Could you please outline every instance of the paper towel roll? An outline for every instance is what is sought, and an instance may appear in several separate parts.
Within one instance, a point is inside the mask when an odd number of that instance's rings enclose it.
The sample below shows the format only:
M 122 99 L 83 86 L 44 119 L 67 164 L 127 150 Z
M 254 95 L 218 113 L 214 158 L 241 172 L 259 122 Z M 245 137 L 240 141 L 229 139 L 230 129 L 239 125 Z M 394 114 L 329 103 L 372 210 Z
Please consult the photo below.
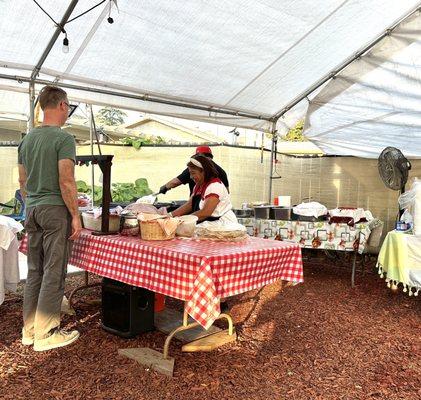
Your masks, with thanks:
M 291 207 L 291 196 L 278 196 L 278 206 L 285 207 Z

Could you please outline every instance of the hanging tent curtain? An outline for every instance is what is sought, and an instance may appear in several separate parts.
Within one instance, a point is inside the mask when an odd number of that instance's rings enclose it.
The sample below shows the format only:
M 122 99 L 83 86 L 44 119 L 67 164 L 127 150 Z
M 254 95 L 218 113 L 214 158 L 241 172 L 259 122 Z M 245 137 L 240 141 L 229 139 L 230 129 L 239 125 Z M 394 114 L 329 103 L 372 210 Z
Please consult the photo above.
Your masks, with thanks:
M 338 77 L 330 82 L 311 102 L 308 113 L 305 134 L 309 138 L 327 154 L 351 155 L 370 158 L 377 158 L 383 149 L 388 146 L 398 147 L 408 158 L 421 158 L 421 115 L 420 111 L 421 95 L 421 15 L 416 13 L 402 24 L 390 35 L 365 55 L 345 69 Z
M 46 82 L 56 82 L 67 87 L 70 97 L 84 102 L 102 104 L 148 112 L 263 130 L 270 130 L 272 119 L 279 114 L 300 95 L 420 3 L 413 0 L 287 0 L 283 1 L 271 0 L 194 1 L 184 2 L 146 0 L 142 2 L 119 0 L 117 10 L 113 2 L 111 10 L 114 24 L 107 23 L 110 6 L 109 0 L 81 17 L 65 25 L 69 43 L 69 53 L 62 53 L 63 33 L 59 36 L 40 68 L 38 89 Z M 51 20 L 30 0 L 17 1 L 1 0 L 0 5 L 0 88 L 7 86 L 27 91 L 29 80 L 56 28 Z M 60 21 L 70 2 L 48 0 L 37 0 L 55 21 Z M 98 3 L 98 0 L 79 1 L 72 13 L 70 19 Z

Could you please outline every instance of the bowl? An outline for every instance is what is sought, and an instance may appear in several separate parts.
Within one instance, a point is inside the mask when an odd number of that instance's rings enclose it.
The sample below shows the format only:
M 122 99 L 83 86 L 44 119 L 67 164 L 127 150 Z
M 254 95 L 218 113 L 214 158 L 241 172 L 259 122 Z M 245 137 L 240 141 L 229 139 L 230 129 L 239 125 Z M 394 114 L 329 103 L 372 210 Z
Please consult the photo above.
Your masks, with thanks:
M 178 236 L 188 237 L 192 237 L 194 234 L 198 217 L 194 215 L 187 215 L 183 216 L 177 217 L 181 222 L 179 226 L 177 227 L 176 234 Z
M 83 224 L 84 228 L 96 231 L 101 231 L 101 227 L 102 219 L 101 217 L 97 218 L 94 217 L 93 213 L 87 212 L 82 212 L 82 216 Z M 120 228 L 120 216 L 111 214 L 109 216 L 109 232 L 118 232 Z

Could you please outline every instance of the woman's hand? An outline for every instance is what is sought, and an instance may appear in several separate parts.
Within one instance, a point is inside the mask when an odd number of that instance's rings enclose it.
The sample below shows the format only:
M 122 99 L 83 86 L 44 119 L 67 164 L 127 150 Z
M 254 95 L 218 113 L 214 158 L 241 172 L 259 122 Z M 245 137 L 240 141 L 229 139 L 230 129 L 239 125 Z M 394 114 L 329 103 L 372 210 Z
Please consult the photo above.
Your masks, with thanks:
M 178 208 L 172 212 L 173 217 L 176 217 L 188 214 L 190 214 L 192 210 L 192 197 L 190 197 L 188 201 L 183 205 Z

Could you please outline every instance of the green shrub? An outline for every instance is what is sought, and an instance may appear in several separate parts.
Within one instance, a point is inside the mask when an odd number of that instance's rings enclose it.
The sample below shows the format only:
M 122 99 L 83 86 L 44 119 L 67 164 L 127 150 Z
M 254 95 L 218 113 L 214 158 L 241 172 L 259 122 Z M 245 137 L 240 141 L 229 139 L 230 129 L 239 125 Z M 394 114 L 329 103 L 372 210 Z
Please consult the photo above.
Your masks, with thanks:
M 111 188 L 112 200 L 114 202 L 130 202 L 135 200 L 140 197 L 151 194 L 152 190 L 149 188 L 147 179 L 143 178 L 139 178 L 133 183 L 113 183 Z M 92 197 L 92 192 L 91 188 L 83 181 L 77 181 L 78 192 L 87 193 Z M 96 205 L 100 204 L 102 199 L 102 187 L 98 186 L 94 186 L 94 193 L 93 200 Z
M 161 144 L 165 143 L 165 141 L 162 137 L 158 136 L 157 137 L 140 135 L 139 137 L 135 138 L 127 137 L 122 139 L 121 142 L 124 144 L 129 145 L 133 147 L 138 150 L 140 149 L 143 144 Z

